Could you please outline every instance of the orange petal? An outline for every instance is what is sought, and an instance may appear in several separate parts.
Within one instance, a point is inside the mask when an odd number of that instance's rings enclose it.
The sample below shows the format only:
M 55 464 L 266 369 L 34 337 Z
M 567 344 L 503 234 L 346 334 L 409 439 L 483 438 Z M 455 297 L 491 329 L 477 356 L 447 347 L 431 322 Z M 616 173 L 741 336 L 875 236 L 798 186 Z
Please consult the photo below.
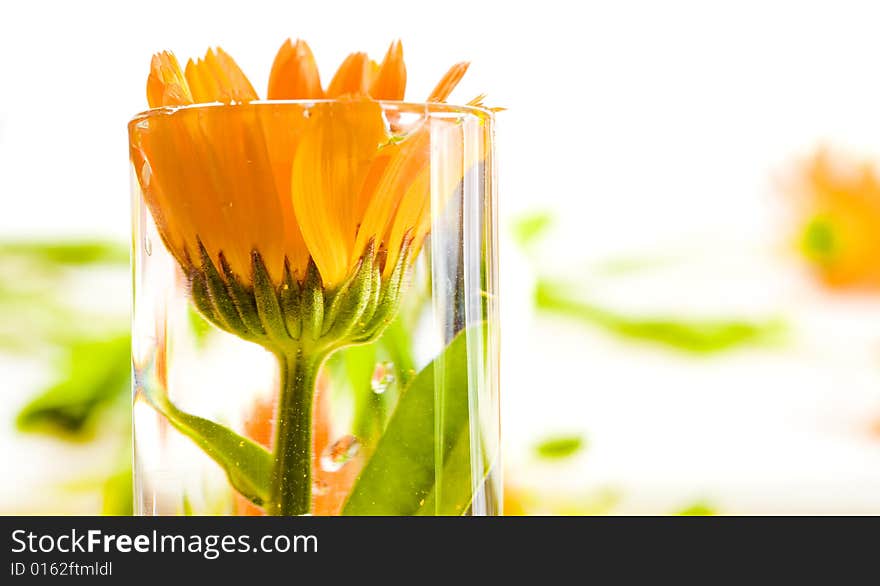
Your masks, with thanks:
M 153 56 L 151 62 L 151 69 L 147 83 L 147 93 L 148 103 L 151 108 L 166 106 L 179 106 L 193 103 L 192 94 L 175 56 L 169 52 L 162 52 Z
M 369 89 L 372 72 L 371 62 L 366 54 L 361 52 L 349 55 L 340 66 L 327 89 L 326 97 L 335 98 L 345 95 L 367 95 Z
M 372 237 L 380 241 L 388 230 L 392 223 L 401 200 L 408 189 L 428 163 L 430 152 L 430 137 L 427 126 L 422 126 L 401 143 L 383 146 L 381 153 L 374 161 L 374 166 L 382 166 L 380 177 L 376 181 L 374 172 L 367 176 L 371 179 L 364 183 L 364 190 L 371 190 L 359 197 L 368 202 L 358 232 L 355 248 L 361 250 Z
M 208 103 L 218 101 L 221 93 L 219 83 L 206 63 L 200 59 L 193 61 L 191 58 L 187 63 L 185 70 L 185 74 L 194 97 L 197 102 L 202 103 Z
M 282 206 L 292 207 L 288 198 L 282 202 L 276 191 L 273 172 L 255 107 L 241 106 L 235 108 L 191 109 L 181 110 L 169 116 L 152 117 L 141 127 L 134 127 L 132 142 L 133 159 L 144 194 L 163 240 L 181 263 L 199 260 L 199 243 L 204 245 L 214 262 L 219 263 L 221 252 L 232 269 L 243 281 L 251 278 L 251 251 L 259 250 L 274 282 L 280 283 L 283 275 L 286 237 Z
M 308 126 L 303 133 L 294 158 L 291 183 L 291 193 L 295 213 L 310 253 L 319 270 L 325 285 L 331 287 L 344 279 L 362 252 L 354 247 L 357 228 L 361 221 L 356 212 L 355 204 L 378 148 L 387 138 L 380 107 L 374 101 L 359 100 L 348 102 L 317 105 L 311 109 Z
M 232 58 L 219 47 L 215 50 L 209 49 L 203 59 L 195 62 L 191 61 L 187 64 L 185 75 L 197 103 L 221 102 L 226 104 L 233 102 L 245 103 L 258 99 L 258 96 L 247 78 Z
M 190 136 L 190 127 L 187 122 L 190 110 L 184 110 L 167 117 L 152 117 L 133 126 L 131 130 L 131 157 L 146 203 L 150 210 L 160 235 L 169 250 L 181 264 L 198 258 L 197 234 L 193 229 L 194 222 L 193 211 L 186 198 L 180 201 L 181 194 L 198 193 L 204 191 L 204 177 L 188 171 L 198 157 Z
M 469 62 L 461 62 L 452 66 L 443 77 L 428 97 L 428 102 L 441 102 L 445 101 L 463 77 L 469 66 Z
M 398 40 L 391 44 L 376 75 L 371 84 L 369 92 L 372 97 L 379 100 L 403 100 L 405 92 L 406 80 L 406 70 L 403 55 L 402 43 Z
M 384 270 L 384 276 L 390 275 L 396 265 L 405 237 L 412 238 L 413 251 L 417 253 L 430 227 L 431 210 L 430 183 L 431 179 L 429 167 L 425 166 L 407 187 L 401 200 L 385 240 L 388 254 Z
M 414 254 L 418 251 L 431 226 L 432 211 L 442 212 L 451 196 L 456 192 L 466 169 L 462 156 L 462 126 L 456 123 L 433 121 L 421 128 L 410 152 L 401 155 L 406 159 L 396 177 L 391 178 L 398 198 L 395 209 L 383 233 L 383 238 L 388 254 L 383 275 L 388 276 L 394 269 L 405 238 L 411 238 Z M 431 149 L 444 153 L 436 168 L 431 159 Z
M 322 88 L 318 68 L 312 52 L 308 45 L 303 40 L 298 40 L 293 45 L 289 38 L 280 48 L 274 61 L 270 75 L 267 95 L 268 99 L 322 99 L 324 95 Z
M 293 162 L 299 138 L 308 124 L 308 120 L 304 115 L 305 107 L 294 105 L 281 104 L 270 106 L 261 106 L 258 110 L 267 147 L 268 155 L 274 178 L 275 188 L 279 201 L 284 229 L 284 248 L 292 273 L 300 279 L 304 279 L 308 264 L 309 254 L 296 219 L 290 194 L 291 179 Z
M 215 177 L 212 193 L 206 194 L 204 205 L 206 214 L 211 209 L 221 215 L 219 231 L 206 225 L 203 229 L 217 231 L 217 249 L 222 250 L 233 270 L 241 277 L 246 279 L 251 277 L 251 251 L 259 251 L 274 282 L 280 283 L 283 274 L 285 233 L 281 206 L 289 205 L 289 200 L 284 201 L 277 195 L 272 165 L 257 108 L 253 105 L 233 108 L 216 108 L 200 117 L 201 126 L 210 158 L 202 168 L 192 171 Z
M 481 171 L 480 163 L 491 156 L 491 126 L 484 120 L 474 120 L 469 117 L 463 121 L 434 119 L 427 122 L 405 141 L 395 146 L 400 148 L 394 159 L 388 164 L 383 177 L 376 186 L 370 207 L 365 214 L 359 237 L 375 235 L 380 236 L 388 254 L 384 269 L 385 277 L 393 270 L 405 238 L 412 238 L 413 251 L 417 253 L 431 227 L 432 214 L 444 214 L 451 198 L 461 193 L 462 182 L 466 181 L 464 188 L 471 192 L 477 190 L 471 183 L 480 180 L 476 173 Z

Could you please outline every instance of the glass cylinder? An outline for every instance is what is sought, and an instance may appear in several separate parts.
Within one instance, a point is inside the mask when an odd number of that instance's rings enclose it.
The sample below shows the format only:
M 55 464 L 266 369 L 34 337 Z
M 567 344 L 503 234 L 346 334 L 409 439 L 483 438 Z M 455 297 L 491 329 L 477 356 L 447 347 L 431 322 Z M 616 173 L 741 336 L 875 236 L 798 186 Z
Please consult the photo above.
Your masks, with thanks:
M 133 386 L 135 513 L 145 515 L 496 515 L 501 513 L 498 363 L 497 225 L 492 112 L 482 108 L 350 99 L 157 108 L 136 116 L 129 125 L 132 172 L 133 258 Z

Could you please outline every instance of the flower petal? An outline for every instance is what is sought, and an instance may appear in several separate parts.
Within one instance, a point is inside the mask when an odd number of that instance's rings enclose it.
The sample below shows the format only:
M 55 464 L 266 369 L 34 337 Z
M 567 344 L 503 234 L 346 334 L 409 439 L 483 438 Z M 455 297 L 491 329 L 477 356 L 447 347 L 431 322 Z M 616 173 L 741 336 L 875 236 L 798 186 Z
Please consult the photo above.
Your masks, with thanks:
M 305 277 L 309 258 L 309 254 L 295 215 L 290 192 L 293 161 L 300 137 L 307 126 L 308 120 L 305 116 L 306 108 L 293 105 L 280 105 L 271 107 L 261 107 L 257 109 L 261 123 L 280 207 L 284 238 L 284 248 L 292 273 L 302 281 Z
M 251 251 L 258 250 L 273 280 L 279 284 L 283 276 L 286 246 L 290 236 L 285 229 L 284 205 L 292 209 L 289 199 L 282 200 L 277 193 L 273 172 L 256 107 L 243 105 L 231 108 L 185 109 L 166 116 L 154 116 L 134 128 L 132 135 L 132 158 L 146 200 L 165 243 L 182 265 L 198 261 L 200 242 L 218 267 L 221 253 L 234 272 L 245 281 L 251 279 Z
M 428 97 L 428 102 L 444 102 L 448 97 L 463 77 L 469 66 L 469 62 L 461 62 L 452 66 L 446 73 Z
M 192 226 L 200 219 L 194 216 L 193 207 L 183 195 L 203 192 L 206 177 L 189 172 L 198 156 L 190 136 L 191 126 L 187 121 L 187 110 L 176 112 L 168 117 L 151 118 L 133 127 L 130 148 L 135 172 L 159 233 L 168 248 L 184 267 L 190 260 L 198 258 L 198 234 Z
M 377 73 L 370 86 L 369 94 L 376 100 L 403 100 L 405 94 L 406 80 L 406 70 L 403 55 L 402 43 L 398 40 L 391 44 Z
M 405 238 L 412 238 L 412 248 L 414 252 L 419 250 L 430 228 L 431 209 L 430 184 L 431 177 L 429 166 L 424 166 L 414 179 L 406 188 L 385 240 L 387 251 L 387 257 L 383 273 L 384 278 L 389 276 L 396 265 Z
M 267 97 L 271 100 L 280 99 L 319 99 L 324 97 L 317 65 L 311 49 L 304 41 L 298 40 L 293 45 L 289 38 L 281 47 L 277 54 L 270 74 Z
M 344 279 L 363 250 L 354 247 L 357 228 L 360 220 L 355 211 L 355 204 L 378 148 L 387 138 L 380 106 L 369 99 L 318 105 L 313 108 L 295 154 L 291 182 L 291 193 L 295 213 L 308 248 L 326 286 L 336 285 Z
M 355 249 L 361 250 L 371 238 L 380 242 L 392 224 L 399 205 L 406 191 L 428 164 L 430 152 L 430 136 L 426 124 L 411 133 L 407 139 L 400 143 L 384 145 L 379 155 L 374 161 L 374 170 L 368 176 L 370 180 L 365 182 L 361 199 L 368 202 L 358 231 Z M 376 178 L 375 168 L 381 167 L 380 176 Z
M 285 236 L 282 209 L 283 202 L 277 192 L 272 166 L 257 107 L 244 105 L 232 108 L 215 108 L 199 117 L 209 158 L 201 167 L 192 171 L 214 177 L 215 181 L 211 192 L 203 194 L 201 203 L 203 212 L 219 214 L 222 231 L 218 236 L 217 249 L 208 248 L 209 252 L 222 251 L 233 270 L 241 277 L 247 279 L 251 278 L 251 253 L 255 250 L 259 251 L 273 281 L 280 284 L 283 273 Z
M 187 65 L 185 73 L 196 103 L 221 102 L 227 104 L 234 102 L 243 103 L 257 100 L 258 96 L 247 78 L 232 58 L 219 47 L 215 50 L 210 48 L 203 59 L 194 62 L 190 60 Z
M 359 52 L 350 55 L 343 61 L 327 88 L 326 97 L 331 98 L 337 98 L 344 95 L 359 96 L 367 95 L 370 86 L 374 65 L 365 53 Z
M 176 58 L 172 53 L 166 51 L 153 56 L 151 62 L 151 69 L 147 83 L 147 93 L 148 103 L 151 108 L 166 106 L 180 106 L 194 103 L 189 87 Z

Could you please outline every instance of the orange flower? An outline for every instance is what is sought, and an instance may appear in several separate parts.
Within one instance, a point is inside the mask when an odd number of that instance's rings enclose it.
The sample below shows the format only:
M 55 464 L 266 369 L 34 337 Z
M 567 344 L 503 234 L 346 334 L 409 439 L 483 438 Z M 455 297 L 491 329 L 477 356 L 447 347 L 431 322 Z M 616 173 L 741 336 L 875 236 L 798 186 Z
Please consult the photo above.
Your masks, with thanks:
M 325 90 L 311 51 L 303 41 L 287 41 L 279 48 L 269 79 L 268 98 L 278 101 L 262 103 L 244 73 L 223 49 L 208 50 L 204 58 L 188 62 L 183 71 L 170 52 L 154 56 L 146 89 L 151 110 L 135 118 L 129 125 L 131 160 L 147 206 L 163 242 L 185 273 L 192 303 L 212 323 L 277 355 L 280 381 L 274 420 L 273 469 L 267 496 L 252 500 L 270 514 L 303 514 L 312 511 L 312 399 L 322 362 L 340 347 L 375 340 L 394 317 L 407 280 L 406 273 L 431 228 L 433 214 L 445 213 L 447 200 L 460 190 L 461 182 L 481 180 L 471 169 L 492 154 L 488 144 L 492 112 L 475 102 L 463 117 L 463 110 L 439 104 L 379 103 L 404 99 L 406 74 L 401 43 L 392 43 L 380 65 L 361 52 L 347 56 Z M 464 74 L 468 64 L 457 64 L 451 68 L 428 98 L 433 102 L 444 102 Z M 338 506 L 338 494 L 319 501 L 330 510 Z
M 273 282 L 281 285 L 287 268 L 296 280 L 304 281 L 310 259 L 316 265 L 325 288 L 334 289 L 351 276 L 371 242 L 385 258 L 382 275 L 389 276 L 407 239 L 419 247 L 430 225 L 429 171 L 430 131 L 428 124 L 403 129 L 389 126 L 376 99 L 401 100 L 405 93 L 406 73 L 401 42 L 393 42 L 380 66 L 361 53 L 353 53 L 344 61 L 324 92 L 312 52 L 304 41 L 286 41 L 279 49 L 269 78 L 269 99 L 297 99 L 338 98 L 335 102 L 304 104 L 249 104 L 259 98 L 239 66 L 221 49 L 209 50 L 203 59 L 188 62 L 183 73 L 170 52 L 154 56 L 147 86 L 151 108 L 220 102 L 230 106 L 213 108 L 183 108 L 150 113 L 132 122 L 131 157 L 148 205 L 165 244 L 183 266 L 198 265 L 204 254 L 218 267 L 226 267 L 245 283 L 252 282 L 253 251 L 258 252 Z M 431 96 L 432 101 L 444 101 L 465 72 L 467 64 L 455 64 Z
M 839 155 L 834 157 L 827 149 L 821 149 L 802 166 L 788 190 L 800 200 L 804 221 L 801 236 L 801 250 L 816 270 L 817 274 L 826 285 L 837 288 L 880 288 L 880 183 L 880 178 L 872 163 L 849 160 Z

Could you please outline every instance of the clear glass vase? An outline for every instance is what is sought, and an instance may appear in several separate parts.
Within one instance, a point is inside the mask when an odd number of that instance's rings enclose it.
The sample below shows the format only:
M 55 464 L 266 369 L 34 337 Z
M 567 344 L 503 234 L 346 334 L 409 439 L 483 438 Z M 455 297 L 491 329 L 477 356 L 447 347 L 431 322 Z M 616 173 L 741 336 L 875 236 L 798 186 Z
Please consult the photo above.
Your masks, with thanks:
M 248 515 L 496 515 L 501 513 L 496 214 L 492 113 L 482 108 L 426 104 L 381 103 L 357 99 L 309 102 L 262 102 L 155 109 L 136 116 L 129 125 L 133 182 L 133 385 L 135 512 L 144 515 L 223 514 Z

